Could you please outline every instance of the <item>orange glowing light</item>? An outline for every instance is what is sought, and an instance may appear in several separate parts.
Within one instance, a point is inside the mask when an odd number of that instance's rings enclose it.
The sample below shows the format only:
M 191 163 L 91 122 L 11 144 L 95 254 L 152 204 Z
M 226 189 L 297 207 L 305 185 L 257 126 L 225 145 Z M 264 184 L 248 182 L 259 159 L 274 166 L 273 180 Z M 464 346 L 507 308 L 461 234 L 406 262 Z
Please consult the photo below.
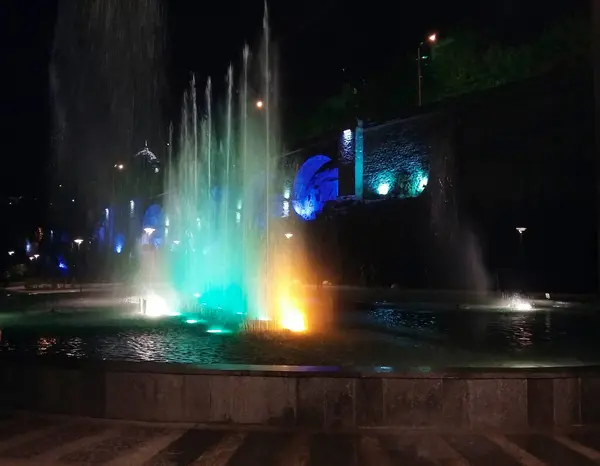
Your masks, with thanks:
M 304 314 L 292 300 L 289 296 L 282 296 L 280 299 L 280 324 L 282 328 L 294 332 L 302 332 L 306 331 L 306 323 Z

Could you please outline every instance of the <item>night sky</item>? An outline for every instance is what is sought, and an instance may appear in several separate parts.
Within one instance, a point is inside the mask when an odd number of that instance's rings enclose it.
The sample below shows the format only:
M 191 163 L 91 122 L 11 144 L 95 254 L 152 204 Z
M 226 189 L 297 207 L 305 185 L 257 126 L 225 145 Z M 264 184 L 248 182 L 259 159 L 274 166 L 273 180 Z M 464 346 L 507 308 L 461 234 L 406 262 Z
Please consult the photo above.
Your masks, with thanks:
M 440 33 L 463 26 L 476 28 L 492 40 L 518 41 L 539 30 L 550 20 L 573 10 L 586 8 L 585 1 L 553 2 L 550 7 L 546 2 L 514 0 L 487 2 L 468 0 L 453 2 L 438 0 L 405 3 L 376 0 L 353 2 L 338 0 L 306 0 L 299 2 L 276 0 L 270 7 L 273 36 L 279 47 L 284 96 L 288 108 L 309 106 L 338 89 L 344 80 L 343 67 L 354 77 L 361 77 L 406 55 L 429 32 L 436 31 Z M 0 68 L 2 72 L 1 103 L 3 168 L 1 172 L 0 195 L 43 193 L 45 186 L 43 174 L 52 151 L 50 143 L 51 116 L 48 69 L 56 12 L 56 0 L 3 0 L 0 9 Z M 168 28 L 170 93 L 175 101 L 191 71 L 196 72 L 200 81 L 209 75 L 224 76 L 228 61 L 237 59 L 245 39 L 251 43 L 259 38 L 261 32 L 262 0 L 224 0 L 214 3 L 186 0 L 165 0 L 169 15 Z

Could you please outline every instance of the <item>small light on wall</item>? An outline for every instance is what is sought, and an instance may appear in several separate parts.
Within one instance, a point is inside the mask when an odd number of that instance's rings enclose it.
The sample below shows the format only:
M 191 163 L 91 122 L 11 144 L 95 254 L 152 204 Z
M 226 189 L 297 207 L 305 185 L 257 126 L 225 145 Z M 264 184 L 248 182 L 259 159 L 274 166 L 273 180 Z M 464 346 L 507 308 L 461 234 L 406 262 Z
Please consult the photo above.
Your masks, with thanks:
M 389 183 L 381 183 L 377 188 L 377 193 L 380 195 L 384 196 L 388 194 L 390 190 L 390 186 Z

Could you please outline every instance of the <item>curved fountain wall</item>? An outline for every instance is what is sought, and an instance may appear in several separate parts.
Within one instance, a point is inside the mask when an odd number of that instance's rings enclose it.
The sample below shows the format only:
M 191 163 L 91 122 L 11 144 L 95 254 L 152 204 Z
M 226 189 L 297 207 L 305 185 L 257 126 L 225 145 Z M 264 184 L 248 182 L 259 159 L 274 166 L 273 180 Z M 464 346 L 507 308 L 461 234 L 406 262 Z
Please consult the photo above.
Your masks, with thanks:
M 508 370 L 464 369 L 450 371 L 424 372 L 418 368 L 396 372 L 391 368 L 375 368 L 355 371 L 321 367 L 233 366 L 190 367 L 186 365 L 145 363 L 74 363 L 64 366 L 48 365 L 4 364 L 0 377 L 0 396 L 3 406 L 71 415 L 143 421 L 269 425 L 273 426 L 322 428 L 385 427 L 444 429 L 498 429 L 515 430 L 592 425 L 600 425 L 600 410 L 597 400 L 600 373 L 597 368 Z

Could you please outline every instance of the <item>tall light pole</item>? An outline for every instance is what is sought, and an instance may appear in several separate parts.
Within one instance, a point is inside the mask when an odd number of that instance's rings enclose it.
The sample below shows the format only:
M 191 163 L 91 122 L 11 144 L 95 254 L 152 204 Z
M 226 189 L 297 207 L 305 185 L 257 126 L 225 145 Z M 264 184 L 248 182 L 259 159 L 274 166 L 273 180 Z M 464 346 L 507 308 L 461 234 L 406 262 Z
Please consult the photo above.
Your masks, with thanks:
M 524 232 L 528 229 L 525 227 L 516 227 L 516 230 L 519 234 L 519 254 L 520 258 L 519 259 L 520 263 L 521 275 L 521 285 L 523 285 L 524 279 L 524 262 L 523 241 L 523 236 Z
M 600 0 L 592 0 L 592 23 L 591 27 L 592 39 L 591 56 L 594 75 L 595 113 L 595 139 L 596 187 L 596 205 L 597 203 L 596 222 L 598 227 L 597 238 L 598 272 L 598 291 L 600 294 Z
M 150 254 L 150 261 L 149 268 L 148 279 L 154 279 L 155 272 L 154 253 L 153 248 L 151 248 L 151 235 L 156 231 L 155 228 L 150 227 L 146 227 L 142 229 L 146 235 L 146 239 L 148 244 L 148 251 L 145 253 L 142 245 L 142 255 Z
M 83 239 L 79 238 L 75 238 L 74 242 L 77 246 L 77 258 L 76 265 L 75 267 L 77 272 L 79 285 L 79 291 L 82 292 L 82 276 L 80 272 L 81 259 L 80 256 L 80 246 L 83 242 Z
M 417 48 L 417 60 L 418 94 L 418 103 L 419 107 L 422 106 L 422 89 L 423 85 L 422 66 L 422 58 L 423 60 L 422 52 L 422 48 L 425 44 L 425 41 L 421 41 Z M 428 43 L 432 44 L 436 42 L 437 38 L 437 34 L 434 33 L 429 35 L 426 40 Z

